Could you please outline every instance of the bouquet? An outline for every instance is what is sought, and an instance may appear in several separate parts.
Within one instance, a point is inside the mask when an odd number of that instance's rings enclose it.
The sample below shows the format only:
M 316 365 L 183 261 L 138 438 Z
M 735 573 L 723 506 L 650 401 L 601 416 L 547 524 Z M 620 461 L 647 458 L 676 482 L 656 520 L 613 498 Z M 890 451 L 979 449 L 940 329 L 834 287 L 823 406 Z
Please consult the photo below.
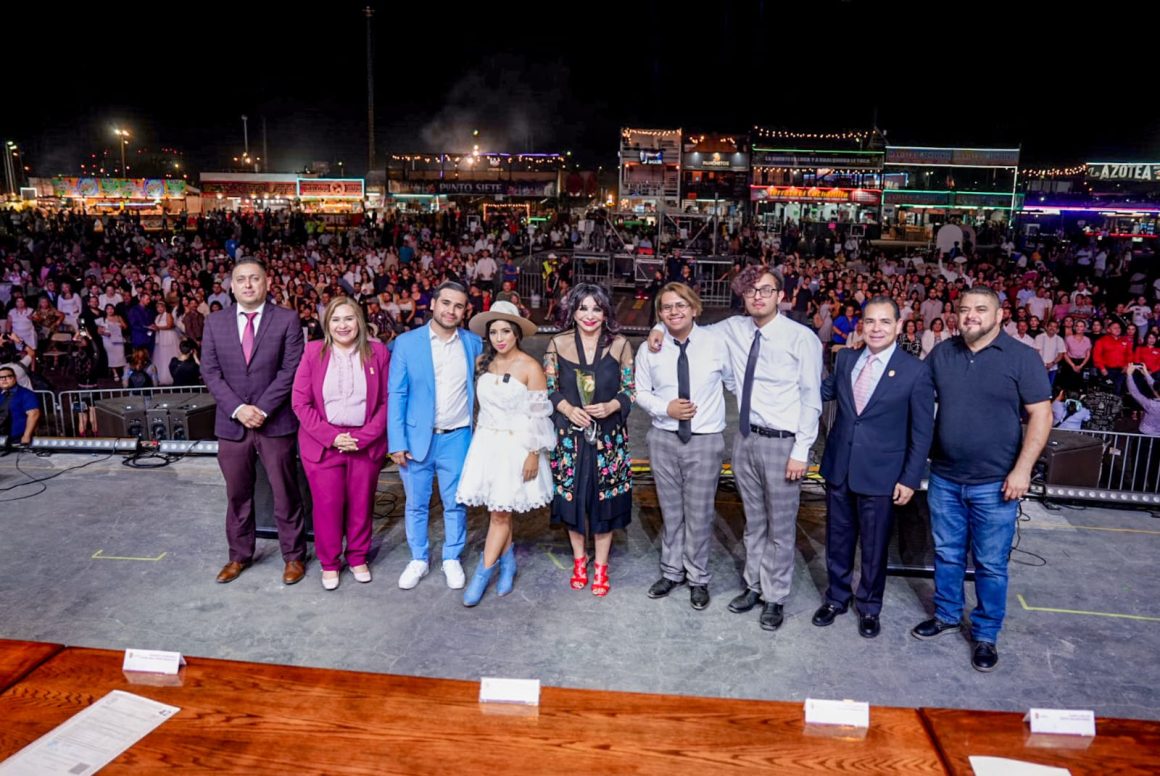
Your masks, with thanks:
M 596 378 L 594 373 L 586 370 L 575 369 L 577 387 L 582 406 L 587 406 L 591 404 L 594 398 L 596 390 Z M 585 430 L 585 439 L 591 444 L 595 444 L 597 432 L 596 424 L 592 421 Z

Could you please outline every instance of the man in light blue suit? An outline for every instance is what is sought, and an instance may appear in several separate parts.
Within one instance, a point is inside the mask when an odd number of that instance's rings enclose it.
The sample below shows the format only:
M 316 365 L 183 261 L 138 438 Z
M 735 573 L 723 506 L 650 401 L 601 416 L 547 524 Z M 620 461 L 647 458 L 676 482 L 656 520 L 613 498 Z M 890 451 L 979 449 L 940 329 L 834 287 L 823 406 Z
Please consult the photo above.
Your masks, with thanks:
M 392 460 L 399 466 L 406 497 L 405 527 L 412 558 L 398 581 L 401 589 L 413 589 L 429 570 L 428 520 L 434 479 L 438 477 L 444 513 L 445 533 L 442 568 L 449 588 L 462 589 L 465 581 L 459 558 L 466 541 L 466 508 L 456 502 L 455 494 L 472 435 L 475 363 L 483 348 L 479 336 L 460 328 L 467 306 L 467 292 L 461 284 L 446 281 L 435 290 L 431 304 L 432 320 L 426 325 L 396 338 L 389 371 L 388 446 Z

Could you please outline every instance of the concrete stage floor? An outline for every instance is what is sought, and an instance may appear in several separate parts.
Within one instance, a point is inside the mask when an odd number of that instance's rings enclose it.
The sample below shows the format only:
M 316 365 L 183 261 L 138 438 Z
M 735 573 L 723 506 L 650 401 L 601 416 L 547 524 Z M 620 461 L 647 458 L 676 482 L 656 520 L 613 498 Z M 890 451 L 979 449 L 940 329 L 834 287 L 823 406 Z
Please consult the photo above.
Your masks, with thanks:
M 0 459 L 0 636 L 96 647 L 180 650 L 188 655 L 475 680 L 484 675 L 537 678 L 548 685 L 760 699 L 851 698 L 876 704 L 1020 710 L 1033 706 L 1095 709 L 1099 715 L 1160 719 L 1160 522 L 1147 513 L 1097 507 L 1050 509 L 1028 500 L 1010 570 L 1008 617 L 999 641 L 1000 663 L 995 673 L 981 674 L 970 668 L 970 642 L 956 634 L 920 643 L 908 631 L 933 611 L 930 579 L 889 577 L 879 638 L 862 640 L 850 613 L 823 629 L 809 623 L 825 585 L 822 486 L 806 483 L 798 523 L 795 579 L 783 627 L 773 634 L 760 630 L 757 610 L 739 616 L 725 606 L 739 590 L 744 520 L 738 495 L 725 487 L 718 492 L 711 606 L 701 613 L 691 609 L 685 586 L 658 601 L 644 595 L 657 576 L 661 520 L 651 483 L 637 483 L 633 524 L 616 536 L 611 564 L 612 591 L 605 600 L 569 589 L 570 552 L 564 531 L 549 527 L 546 510 L 517 520 L 519 571 L 513 595 L 499 600 L 491 587 L 479 608 L 463 608 L 461 591 L 449 591 L 437 566 L 412 592 L 396 587 L 409 556 L 402 518 L 402 488 L 392 467 L 380 479 L 372 584 L 360 585 L 345 571 L 338 591 L 323 591 L 316 561 L 298 586 L 283 587 L 277 542 L 260 540 L 258 562 L 231 585 L 213 581 L 226 558 L 223 484 L 215 458 L 188 458 L 151 471 L 126 468 L 119 457 L 20 454 Z M 470 576 L 482 550 L 487 515 L 472 512 L 464 567 Z M 645 458 L 648 417 L 637 407 L 629 418 L 634 457 Z M 442 520 L 436 511 L 431 528 L 433 555 L 441 550 Z M 55 474 L 38 496 L 39 486 L 11 488 L 25 479 Z M 527 349 L 539 356 L 545 338 L 537 337 Z M 735 426 L 737 405 L 729 396 L 726 407 Z

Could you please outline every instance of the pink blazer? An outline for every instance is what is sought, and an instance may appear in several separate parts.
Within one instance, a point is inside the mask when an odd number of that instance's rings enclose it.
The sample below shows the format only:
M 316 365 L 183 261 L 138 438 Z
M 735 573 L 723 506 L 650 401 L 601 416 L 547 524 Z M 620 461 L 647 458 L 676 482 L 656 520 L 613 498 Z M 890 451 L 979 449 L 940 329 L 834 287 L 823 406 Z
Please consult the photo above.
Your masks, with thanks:
M 343 428 L 332 425 L 326 419 L 323 395 L 323 385 L 330 359 L 329 351 L 322 357 L 323 341 L 314 341 L 307 344 L 294 378 L 291 404 L 299 422 L 298 439 L 301 458 L 305 461 L 319 462 L 325 449 L 333 448 L 333 441 L 340 433 L 348 432 L 359 441 L 360 450 L 365 450 L 374 460 L 385 460 L 388 448 L 386 436 L 388 385 L 387 379 L 390 354 L 385 345 L 376 341 L 371 341 L 372 359 L 363 365 L 367 386 L 367 420 L 361 428 Z

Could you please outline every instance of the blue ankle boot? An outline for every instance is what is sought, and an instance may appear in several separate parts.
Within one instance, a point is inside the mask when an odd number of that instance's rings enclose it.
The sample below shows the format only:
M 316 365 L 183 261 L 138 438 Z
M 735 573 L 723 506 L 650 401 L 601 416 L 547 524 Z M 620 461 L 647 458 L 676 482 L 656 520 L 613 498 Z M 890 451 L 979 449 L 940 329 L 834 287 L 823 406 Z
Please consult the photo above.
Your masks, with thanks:
M 485 567 L 482 557 L 474 575 L 467 586 L 464 593 L 464 605 L 468 607 L 476 606 L 482 598 L 494 572 L 498 564 L 494 564 L 490 567 Z
M 517 572 L 517 565 L 514 550 L 514 545 L 511 545 L 504 554 L 500 556 L 498 563 L 500 570 L 496 591 L 498 596 L 505 596 L 512 592 L 514 580 Z

